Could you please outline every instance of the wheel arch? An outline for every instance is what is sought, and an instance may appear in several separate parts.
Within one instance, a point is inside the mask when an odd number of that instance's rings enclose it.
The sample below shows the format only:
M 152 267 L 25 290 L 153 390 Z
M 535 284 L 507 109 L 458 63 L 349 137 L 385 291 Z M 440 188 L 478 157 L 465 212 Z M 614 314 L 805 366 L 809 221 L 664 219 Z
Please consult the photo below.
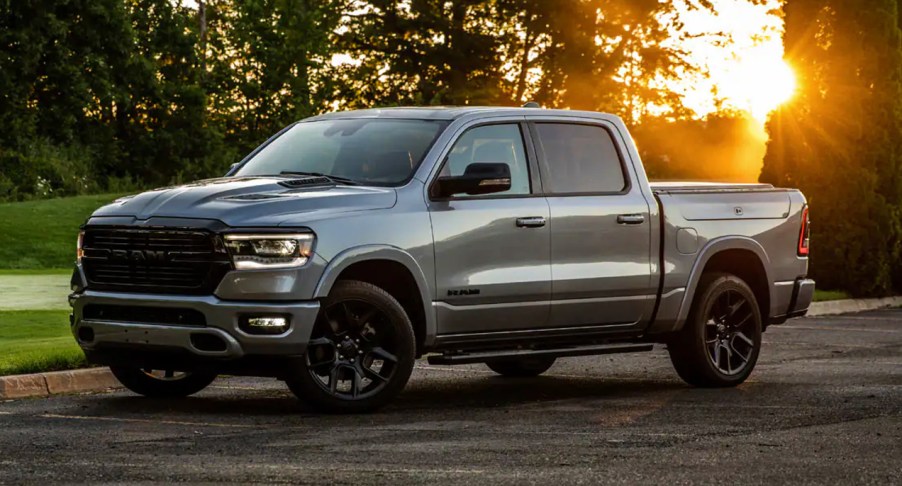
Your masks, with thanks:
M 369 245 L 353 248 L 343 251 L 328 263 L 314 291 L 314 298 L 319 299 L 327 297 L 335 283 L 342 279 L 351 279 L 364 281 L 382 288 L 398 300 L 405 309 L 413 324 L 419 353 L 432 344 L 436 334 L 436 324 L 428 283 L 424 273 L 415 259 L 403 249 L 386 245 Z
M 681 329 L 686 321 L 703 275 L 710 272 L 726 272 L 737 276 L 747 283 L 755 295 L 761 314 L 763 323 L 766 325 L 771 315 L 770 305 L 773 300 L 774 290 L 773 280 L 770 270 L 770 260 L 764 248 L 756 240 L 746 237 L 726 237 L 710 241 L 701 251 L 692 268 L 686 292 L 681 303 L 675 330 Z

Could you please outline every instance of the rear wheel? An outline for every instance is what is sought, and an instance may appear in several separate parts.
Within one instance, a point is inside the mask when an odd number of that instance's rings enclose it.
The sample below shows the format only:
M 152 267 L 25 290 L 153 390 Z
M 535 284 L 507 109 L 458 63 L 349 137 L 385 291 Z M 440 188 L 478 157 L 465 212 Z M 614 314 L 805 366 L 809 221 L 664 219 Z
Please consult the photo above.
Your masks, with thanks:
M 667 346 L 674 367 L 681 378 L 691 385 L 702 387 L 728 387 L 735 386 L 745 381 L 755 367 L 761 346 L 762 317 L 754 294 L 747 284 L 736 276 L 724 273 L 711 273 L 703 276 L 699 284 L 699 290 L 684 328 Z
M 536 357 L 532 358 L 509 359 L 490 361 L 485 364 L 493 371 L 503 376 L 512 377 L 532 377 L 540 375 L 549 369 L 555 362 L 555 357 Z
M 403 389 L 412 373 L 416 352 L 415 339 L 411 323 L 402 306 L 390 294 L 371 284 L 358 281 L 339 281 L 323 304 L 308 345 L 307 353 L 286 381 L 292 392 L 299 398 L 321 411 L 335 413 L 351 413 L 372 411 L 384 405 Z
M 147 397 L 160 398 L 174 398 L 192 395 L 204 389 L 216 379 L 217 374 L 208 372 L 185 372 L 170 370 L 162 370 L 144 369 L 133 367 L 110 366 L 113 374 L 122 385 L 133 392 Z

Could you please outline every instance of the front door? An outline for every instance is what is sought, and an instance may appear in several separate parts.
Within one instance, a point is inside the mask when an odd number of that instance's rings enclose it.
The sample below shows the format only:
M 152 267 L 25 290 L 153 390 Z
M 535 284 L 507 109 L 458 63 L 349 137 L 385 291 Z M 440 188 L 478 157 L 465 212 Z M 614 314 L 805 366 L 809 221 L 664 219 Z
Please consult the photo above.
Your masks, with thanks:
M 463 174 L 468 165 L 474 163 L 506 163 L 511 171 L 511 189 L 505 192 L 479 196 L 458 195 L 443 199 L 430 198 L 429 205 L 434 237 L 437 297 L 435 303 L 439 335 L 529 329 L 544 326 L 548 320 L 551 291 L 549 208 L 545 198 L 533 191 L 534 161 L 528 160 L 523 137 L 524 125 L 513 122 L 477 126 L 464 131 L 454 143 L 445 160 L 438 176 L 455 176 Z
M 561 327 L 602 325 L 617 330 L 630 330 L 641 327 L 651 316 L 656 297 L 656 290 L 652 277 L 651 223 L 648 203 L 637 184 L 631 184 L 627 163 L 622 154 L 627 153 L 621 141 L 613 136 L 613 128 L 600 124 L 583 124 L 538 121 L 531 125 L 542 173 L 542 182 L 550 208 L 552 239 L 551 261 L 553 285 L 549 327 Z

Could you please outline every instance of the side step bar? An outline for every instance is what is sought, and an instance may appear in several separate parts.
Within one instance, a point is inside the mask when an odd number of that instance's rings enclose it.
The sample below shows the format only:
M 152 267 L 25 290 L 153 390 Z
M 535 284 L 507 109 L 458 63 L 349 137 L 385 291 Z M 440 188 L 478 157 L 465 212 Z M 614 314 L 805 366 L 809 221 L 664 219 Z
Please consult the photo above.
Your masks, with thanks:
M 495 360 L 540 357 L 568 357 L 611 354 L 649 351 L 653 350 L 653 344 L 612 344 L 607 345 L 599 345 L 549 349 L 532 350 L 528 349 L 489 351 L 469 353 L 433 355 L 428 357 L 428 364 L 440 364 L 444 365 L 482 363 Z

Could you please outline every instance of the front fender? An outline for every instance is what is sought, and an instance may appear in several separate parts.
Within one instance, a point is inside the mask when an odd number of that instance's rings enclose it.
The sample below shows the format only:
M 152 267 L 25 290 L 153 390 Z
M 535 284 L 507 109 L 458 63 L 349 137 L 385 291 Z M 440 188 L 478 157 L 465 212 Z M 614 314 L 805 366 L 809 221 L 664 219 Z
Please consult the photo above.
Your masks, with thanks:
M 340 253 L 328 263 L 314 291 L 314 298 L 321 299 L 327 297 L 333 286 L 343 271 L 355 263 L 374 260 L 390 260 L 404 265 L 414 278 L 424 307 L 424 313 L 426 317 L 425 330 L 425 347 L 432 346 L 436 333 L 436 318 L 431 305 L 432 301 L 427 280 L 420 266 L 412 256 L 401 248 L 388 245 L 366 245 L 348 249 Z

